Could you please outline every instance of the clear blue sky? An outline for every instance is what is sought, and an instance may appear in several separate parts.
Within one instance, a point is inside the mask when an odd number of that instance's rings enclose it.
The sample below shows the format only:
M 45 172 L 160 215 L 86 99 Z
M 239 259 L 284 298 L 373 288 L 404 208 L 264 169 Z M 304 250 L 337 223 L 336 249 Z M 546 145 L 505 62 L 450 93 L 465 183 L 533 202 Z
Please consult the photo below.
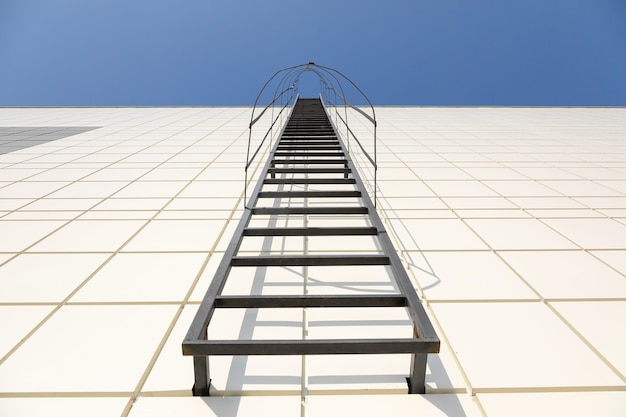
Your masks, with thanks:
M 61 105 L 250 105 L 264 81 L 278 69 L 311 61 L 338 69 L 353 79 L 370 97 L 375 104 L 458 105 L 626 105 L 626 0 L 318 0 L 314 1 L 288 0 L 0 0 L 0 106 Z M 305 85 L 317 85 L 316 80 L 303 78 Z

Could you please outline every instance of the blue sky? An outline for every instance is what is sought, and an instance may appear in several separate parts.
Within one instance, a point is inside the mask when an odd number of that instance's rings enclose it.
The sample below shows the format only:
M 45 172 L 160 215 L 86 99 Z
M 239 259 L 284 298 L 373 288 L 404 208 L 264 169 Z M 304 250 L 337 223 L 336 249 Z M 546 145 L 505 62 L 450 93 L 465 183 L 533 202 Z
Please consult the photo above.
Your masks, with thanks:
M 267 0 L 261 1 L 201 0 L 0 0 L 0 106 L 68 105 L 85 106 L 136 105 L 250 105 L 266 79 L 278 69 L 311 61 L 338 69 L 355 81 L 377 105 L 626 105 L 626 0 L 349 0 Z M 315 95 L 318 83 L 313 75 L 305 74 L 301 91 L 307 95 Z

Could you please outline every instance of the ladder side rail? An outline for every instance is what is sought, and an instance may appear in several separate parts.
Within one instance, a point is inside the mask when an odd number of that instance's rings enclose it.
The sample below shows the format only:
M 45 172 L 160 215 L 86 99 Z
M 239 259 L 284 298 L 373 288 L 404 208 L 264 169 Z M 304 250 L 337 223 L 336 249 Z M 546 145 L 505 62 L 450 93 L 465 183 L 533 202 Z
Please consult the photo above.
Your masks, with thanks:
M 281 108 L 281 110 L 272 123 L 266 132 L 261 142 L 254 152 L 252 157 L 248 159 L 245 166 L 245 170 L 247 171 L 253 161 L 262 147 L 269 134 L 270 134 L 272 129 L 279 119 L 281 114 L 285 109 L 289 105 L 286 105 Z
M 206 341 L 208 336 L 207 329 L 215 311 L 216 305 L 216 298 L 220 296 L 232 267 L 232 259 L 239 249 L 243 240 L 243 232 L 248 225 L 252 215 L 252 209 L 246 205 L 246 201 L 244 196 L 244 212 L 222 258 L 210 285 L 187 332 L 182 344 L 183 355 L 193 355 L 194 381 L 193 391 L 194 395 L 209 396 L 210 372 L 208 355 L 202 353 L 198 354 L 193 354 L 193 347 L 200 341 Z M 278 147 L 279 141 L 276 141 L 269 157 L 264 166 L 262 175 L 266 177 L 273 159 L 273 155 Z M 251 195 L 252 206 L 255 205 L 264 182 L 259 179 Z
M 273 100 L 268 104 L 266 106 L 261 112 L 255 119 L 251 121 L 249 127 L 255 126 L 254 125 L 258 121 L 270 107 L 271 106 L 287 92 L 294 89 L 294 88 L 295 87 L 291 86 L 282 91 L 277 95 L 273 98 Z
M 390 264 L 394 276 L 401 292 L 407 297 L 407 301 L 411 317 L 417 329 L 419 337 L 439 341 L 435 331 L 414 288 L 412 283 L 406 272 L 398 255 L 377 212 L 373 203 L 367 192 L 363 192 L 361 198 L 365 206 L 369 208 L 370 217 L 374 226 L 379 230 L 379 240 L 385 253 L 390 259 Z M 346 152 L 344 142 L 337 133 L 340 145 L 343 148 L 346 155 L 346 162 L 352 171 L 352 175 L 356 182 L 359 189 L 365 190 L 364 184 L 350 155 Z

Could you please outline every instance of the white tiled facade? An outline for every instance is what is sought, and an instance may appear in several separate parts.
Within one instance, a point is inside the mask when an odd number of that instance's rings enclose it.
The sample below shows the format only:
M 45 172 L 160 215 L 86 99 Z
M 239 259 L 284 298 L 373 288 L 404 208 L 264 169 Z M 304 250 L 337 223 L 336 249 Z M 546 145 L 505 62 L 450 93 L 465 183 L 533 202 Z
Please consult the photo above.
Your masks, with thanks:
M 441 339 L 441 354 L 428 356 L 427 395 L 405 395 L 409 361 L 405 355 L 211 358 L 213 385 L 220 396 L 192 397 L 192 359 L 181 354 L 181 343 L 237 223 L 243 206 L 243 176 L 250 108 L 0 108 L 0 132 L 54 131 L 55 141 L 29 139 L 34 146 L 20 148 L 5 135 L 0 140 L 0 416 L 296 416 L 363 415 L 483 417 L 536 416 L 626 416 L 626 108 L 449 108 L 377 107 L 378 123 L 378 208 Z M 215 326 L 230 337 L 300 337 L 306 324 L 299 309 L 225 312 Z M 309 333 L 329 338 L 342 332 L 332 324 L 341 314 L 333 309 L 311 312 Z M 389 284 L 353 270 L 342 272 L 343 280 L 363 290 L 389 288 Z M 287 272 L 270 276 L 265 292 L 298 293 L 297 280 Z M 393 335 L 406 316 L 391 314 L 388 325 L 357 326 L 355 335 Z M 322 273 L 310 272 L 320 283 L 310 291 L 321 293 L 333 290 Z M 340 251 L 345 243 L 322 241 L 310 250 Z M 250 277 L 240 276 L 234 285 L 249 289 Z M 356 123 L 355 132 L 367 138 L 369 126 Z M 252 318 L 257 326 L 247 330 L 240 324 Z M 359 311 L 344 316 L 340 320 L 359 320 Z M 371 169 L 362 165 L 364 177 L 371 179 Z

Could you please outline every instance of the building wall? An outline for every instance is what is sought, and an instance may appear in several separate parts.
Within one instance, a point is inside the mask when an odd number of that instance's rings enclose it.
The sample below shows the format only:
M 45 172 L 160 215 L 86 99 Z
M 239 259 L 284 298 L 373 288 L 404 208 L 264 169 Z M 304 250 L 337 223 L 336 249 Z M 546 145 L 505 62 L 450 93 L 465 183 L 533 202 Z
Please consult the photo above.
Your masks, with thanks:
M 626 341 L 621 318 L 626 316 L 626 108 L 447 108 L 377 107 L 377 197 L 379 209 L 443 342 L 441 354 L 429 356 L 426 396 L 404 396 L 407 358 L 402 355 L 383 357 L 226 357 L 212 361 L 213 386 L 224 397 L 192 398 L 190 392 L 193 382 L 191 359 L 181 355 L 180 344 L 242 211 L 243 172 L 250 117 L 249 108 L 0 108 L 0 256 L 0 415 L 219 415 L 333 415 L 338 410 L 367 414 L 476 416 L 579 415 L 623 416 L 626 409 Z M 240 312 L 224 318 L 222 331 L 237 337 L 299 336 L 303 325 L 301 312 Z M 353 129 L 370 147 L 371 127 L 355 118 Z M 291 288 L 290 276 L 273 276 L 272 288 Z M 357 330 L 394 331 L 392 322 L 381 327 L 361 323 Z M 309 318 L 335 326 L 332 314 Z M 372 181 L 374 172 L 362 162 L 362 176 Z M 355 285 L 375 285 L 376 281 L 359 277 Z M 320 250 L 342 249 L 324 241 Z M 355 160 L 364 161 L 355 148 Z

